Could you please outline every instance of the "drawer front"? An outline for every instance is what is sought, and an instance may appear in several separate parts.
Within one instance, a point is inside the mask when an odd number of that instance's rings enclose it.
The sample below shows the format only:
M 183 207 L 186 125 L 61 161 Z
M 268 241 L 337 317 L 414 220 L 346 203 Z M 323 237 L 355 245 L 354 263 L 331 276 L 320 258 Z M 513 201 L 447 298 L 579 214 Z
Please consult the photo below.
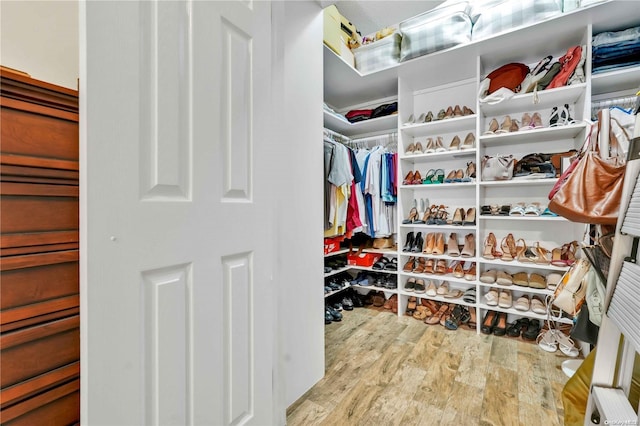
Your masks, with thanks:
M 0 115 L 0 120 L 3 124 L 0 128 L 0 135 L 2 142 L 1 153 L 27 156 L 53 158 L 57 159 L 78 161 L 78 143 L 79 137 L 78 124 L 75 122 L 9 108 L 2 108 Z
M 2 359 L 2 368 L 0 372 L 0 387 L 4 388 L 32 378 L 53 369 L 78 361 L 80 356 L 79 339 L 79 315 L 3 334 L 0 338 L 0 355 Z
M 70 425 L 78 423 L 80 419 L 80 394 L 79 390 L 80 386 L 79 379 L 76 379 L 70 382 L 52 389 L 16 404 L 2 409 L 0 416 L 3 425 L 19 426 L 48 425 Z
M 42 197 L 20 196 L 1 196 L 0 201 L 0 214 L 2 218 L 0 225 L 0 232 L 7 233 L 45 232 L 78 229 L 79 223 L 79 203 L 77 198 L 63 197 Z
M 21 307 L 31 304 L 38 303 L 79 293 L 79 280 L 78 261 L 68 262 L 0 272 L 0 280 L 2 284 L 0 288 L 0 309 L 4 311 Z

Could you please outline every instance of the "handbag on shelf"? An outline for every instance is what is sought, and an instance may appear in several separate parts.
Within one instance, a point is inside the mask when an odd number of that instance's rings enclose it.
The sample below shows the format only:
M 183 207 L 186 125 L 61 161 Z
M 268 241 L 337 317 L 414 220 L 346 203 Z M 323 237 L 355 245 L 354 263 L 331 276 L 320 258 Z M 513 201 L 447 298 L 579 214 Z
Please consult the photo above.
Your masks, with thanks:
M 490 94 L 503 87 L 515 92 L 530 71 L 527 65 L 520 63 L 508 63 L 498 68 L 486 76 L 490 81 L 488 92 Z
M 578 65 L 581 61 L 581 57 L 583 53 L 581 45 L 577 45 L 568 49 L 567 53 L 560 58 L 559 62 L 561 65 L 559 72 L 555 76 L 546 89 L 556 88 L 565 86 Z
M 512 179 L 515 160 L 512 155 L 505 156 L 503 155 L 498 155 L 494 156 L 485 156 L 482 160 L 482 169 L 481 176 L 483 181 L 504 180 Z
M 575 316 L 580 310 L 585 300 L 586 295 L 587 285 L 585 278 L 591 266 L 588 260 L 584 259 L 578 259 L 563 276 L 555 290 L 552 300 L 552 304 L 566 313 L 570 315 Z
M 554 178 L 556 174 L 556 170 L 552 163 L 549 161 L 550 155 L 537 153 L 533 154 L 528 154 L 514 164 L 513 177 L 519 177 L 530 176 L 534 174 L 540 174 L 540 178 Z
M 589 137 L 586 144 L 586 152 L 573 162 L 566 172 L 561 176 L 549 195 L 550 199 L 549 210 L 573 222 L 608 225 L 613 225 L 617 222 L 626 165 L 625 159 L 610 125 L 609 144 L 612 156 L 608 158 L 601 156 L 599 146 L 602 126 L 601 111 L 599 114 L 598 131 L 596 139 Z
M 393 248 L 395 244 L 393 236 L 385 238 L 374 238 L 372 246 L 376 249 L 389 249 Z

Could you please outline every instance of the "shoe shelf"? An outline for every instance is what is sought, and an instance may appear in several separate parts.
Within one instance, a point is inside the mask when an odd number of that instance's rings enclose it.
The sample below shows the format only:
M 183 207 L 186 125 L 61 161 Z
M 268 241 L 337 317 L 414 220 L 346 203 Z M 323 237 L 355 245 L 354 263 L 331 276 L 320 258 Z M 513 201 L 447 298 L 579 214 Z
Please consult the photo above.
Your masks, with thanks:
M 384 249 L 366 248 L 362 250 L 363 252 L 380 254 L 394 256 L 398 254 L 397 250 Z
M 493 146 L 497 146 L 509 144 L 529 144 L 533 141 L 536 143 L 540 142 L 553 141 L 567 139 L 573 139 L 586 129 L 587 125 L 585 122 L 552 127 L 546 127 L 538 129 L 524 130 L 513 132 L 498 134 L 481 135 L 479 139 L 481 145 L 486 147 Z
M 456 117 L 428 122 L 409 125 L 400 125 L 400 131 L 407 135 L 414 137 L 423 137 L 427 136 L 434 137 L 440 134 L 452 133 L 458 131 L 475 129 L 476 118 L 476 114 L 471 115 Z
M 397 288 L 390 289 L 388 288 L 371 285 L 366 286 L 364 285 L 355 284 L 350 286 L 353 288 L 369 290 L 381 291 L 395 294 L 398 293 Z
M 586 83 L 581 83 L 537 92 L 538 102 L 536 102 L 534 93 L 519 94 L 505 101 L 495 104 L 480 104 L 480 108 L 486 117 L 492 117 L 510 114 L 514 111 L 539 110 L 549 109 L 555 106 L 567 103 L 574 104 L 586 94 Z
M 402 252 L 401 255 L 419 258 L 424 258 L 436 260 L 441 260 L 439 259 L 451 261 L 470 262 L 475 262 L 478 260 L 475 256 L 473 257 L 450 256 L 445 254 L 441 255 L 428 254 L 420 252 L 416 253 L 412 252 Z
M 475 188 L 476 184 L 475 182 L 458 182 L 454 183 L 429 184 L 402 185 L 400 185 L 398 189 L 442 189 L 463 188 L 465 187 L 470 188 Z
M 481 186 L 492 187 L 511 186 L 515 187 L 524 186 L 529 186 L 552 185 L 556 183 L 558 179 L 556 178 L 530 179 L 517 179 L 513 179 L 500 181 L 480 181 L 479 184 Z
M 345 119 L 338 115 L 333 114 L 327 111 L 324 111 L 324 127 L 328 128 L 345 136 L 350 137 L 363 134 L 389 133 L 397 131 L 397 114 L 390 115 L 367 120 L 360 121 L 355 123 L 351 123 Z
M 566 218 L 558 216 L 540 216 L 533 215 L 519 216 L 497 215 L 479 215 L 480 220 L 494 220 L 521 221 L 539 221 L 562 222 L 569 222 Z
M 346 286 L 342 288 L 341 289 L 332 291 L 327 293 L 325 293 L 324 297 L 325 299 L 330 297 L 336 294 L 340 293 L 345 290 L 349 288 L 350 288 L 350 286 Z
M 374 269 L 371 267 L 360 266 L 354 265 L 348 265 L 347 269 L 358 270 L 367 271 L 377 273 L 394 274 L 398 274 L 398 271 L 394 270 L 378 269 Z
M 471 286 L 475 286 L 477 280 L 467 280 L 464 278 L 457 278 L 450 274 L 435 274 L 415 273 L 403 271 L 399 274 L 402 276 L 417 278 L 428 280 L 443 281 L 447 281 L 451 283 L 459 283 Z M 398 283 L 399 287 L 405 284 Z
M 429 160 L 444 160 L 460 158 L 475 158 L 476 148 L 468 148 L 470 149 L 456 150 L 450 150 L 439 152 L 435 152 L 431 153 L 402 155 L 400 157 L 401 160 L 417 162 L 423 162 Z
M 498 306 L 494 306 L 488 305 L 484 303 L 478 303 L 477 308 L 484 310 L 488 310 L 506 313 L 516 315 L 520 317 L 527 317 L 537 319 L 544 321 L 548 320 L 548 315 L 544 314 L 539 314 L 532 311 L 521 311 L 514 308 L 505 308 Z M 563 318 L 555 319 L 552 320 L 554 321 L 566 324 L 573 324 L 573 319 L 561 317 Z
M 496 283 L 490 284 L 482 282 L 479 282 L 479 285 L 483 287 L 498 289 L 502 289 L 514 291 L 519 291 L 531 294 L 550 295 L 554 292 L 552 290 L 547 288 L 543 289 L 534 288 L 526 286 L 522 286 L 514 284 L 510 285 L 501 285 Z
M 400 226 L 401 228 L 424 229 L 428 229 L 451 230 L 458 230 L 466 232 L 473 232 L 477 230 L 477 226 L 471 226 L 449 225 L 439 225 L 417 224 L 401 224 Z
M 568 266 L 557 266 L 549 264 L 541 264 L 529 262 L 511 261 L 503 261 L 499 259 L 489 259 L 481 258 L 477 261 L 483 264 L 495 265 L 505 267 L 507 266 L 517 268 L 530 268 L 564 272 L 568 270 Z
M 470 303 L 463 300 L 462 296 L 458 298 L 447 298 L 443 296 L 439 295 L 433 296 L 428 295 L 425 293 L 418 293 L 401 290 L 402 291 L 397 292 L 401 295 L 410 297 L 413 296 L 421 299 L 425 299 L 432 300 L 443 303 L 450 303 L 470 307 L 474 307 L 477 305 L 474 303 Z
M 349 248 L 343 248 L 338 250 L 324 255 L 325 258 L 347 253 L 349 252 Z
M 346 266 L 346 267 L 335 270 L 330 271 L 332 272 L 324 273 L 324 278 L 330 277 L 334 275 L 336 275 L 342 272 L 345 272 L 353 268 L 350 266 Z

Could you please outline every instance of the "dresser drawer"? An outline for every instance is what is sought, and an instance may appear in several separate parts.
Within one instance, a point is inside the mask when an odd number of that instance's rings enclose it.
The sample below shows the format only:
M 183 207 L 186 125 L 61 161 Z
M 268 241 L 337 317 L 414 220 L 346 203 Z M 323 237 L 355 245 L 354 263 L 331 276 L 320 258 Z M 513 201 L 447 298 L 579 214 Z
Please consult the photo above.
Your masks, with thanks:
M 4 426 L 18 426 L 22 425 L 26 426 L 41 425 L 70 425 L 78 423 L 80 419 L 80 380 L 76 379 L 13 405 L 2 409 L 0 412 L 0 417 Z

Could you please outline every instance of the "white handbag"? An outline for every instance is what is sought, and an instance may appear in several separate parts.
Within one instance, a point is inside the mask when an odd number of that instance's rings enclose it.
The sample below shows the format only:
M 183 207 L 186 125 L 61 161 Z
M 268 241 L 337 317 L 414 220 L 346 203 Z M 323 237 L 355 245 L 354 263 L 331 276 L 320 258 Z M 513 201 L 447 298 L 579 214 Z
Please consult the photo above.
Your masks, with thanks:
M 483 181 L 506 180 L 512 179 L 513 175 L 513 170 L 515 162 L 515 158 L 511 155 L 506 156 L 502 155 L 497 155 L 495 156 L 485 156 L 482 160 L 482 165 L 481 176 Z
M 590 262 L 586 259 L 578 259 L 563 276 L 558 285 L 553 296 L 552 304 L 568 314 L 574 316 L 578 313 L 585 300 L 587 289 L 587 283 L 585 279 L 591 267 Z

